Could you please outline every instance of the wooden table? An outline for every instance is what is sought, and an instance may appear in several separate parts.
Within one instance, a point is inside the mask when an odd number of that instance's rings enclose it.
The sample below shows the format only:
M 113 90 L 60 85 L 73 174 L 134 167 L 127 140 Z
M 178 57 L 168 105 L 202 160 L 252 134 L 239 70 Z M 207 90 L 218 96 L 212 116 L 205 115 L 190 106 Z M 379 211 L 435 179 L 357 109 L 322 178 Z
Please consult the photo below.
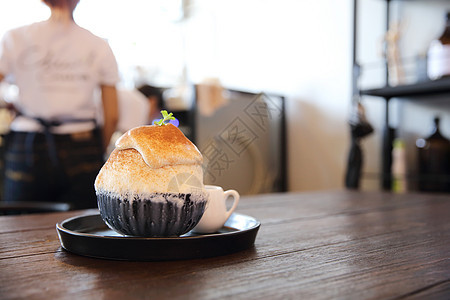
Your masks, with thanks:
M 250 299 L 450 299 L 450 195 L 412 194 L 401 195 L 373 192 L 330 191 L 311 193 L 274 194 L 241 198 L 237 212 L 253 216 L 262 222 L 253 248 L 229 255 L 205 259 L 162 262 L 134 262 L 105 260 L 79 256 L 61 249 L 54 225 L 68 217 L 94 212 L 90 211 L 0 217 L 0 299 L 122 299 L 138 298 L 155 299 L 217 299 L 221 298 Z

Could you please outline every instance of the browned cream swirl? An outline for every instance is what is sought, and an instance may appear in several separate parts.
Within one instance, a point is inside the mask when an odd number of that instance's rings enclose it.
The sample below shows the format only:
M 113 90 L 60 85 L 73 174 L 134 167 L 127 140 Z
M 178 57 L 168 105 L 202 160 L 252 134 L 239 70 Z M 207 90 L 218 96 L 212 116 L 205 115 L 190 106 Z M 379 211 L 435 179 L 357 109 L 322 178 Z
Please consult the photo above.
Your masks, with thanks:
M 171 124 L 160 126 L 151 125 L 133 128 L 123 135 L 117 140 L 115 145 L 117 150 L 122 150 L 131 148 L 137 150 L 150 168 L 159 168 L 171 165 L 180 165 L 201 164 L 203 159 L 201 154 L 195 145 L 188 139 L 184 135 L 178 128 Z

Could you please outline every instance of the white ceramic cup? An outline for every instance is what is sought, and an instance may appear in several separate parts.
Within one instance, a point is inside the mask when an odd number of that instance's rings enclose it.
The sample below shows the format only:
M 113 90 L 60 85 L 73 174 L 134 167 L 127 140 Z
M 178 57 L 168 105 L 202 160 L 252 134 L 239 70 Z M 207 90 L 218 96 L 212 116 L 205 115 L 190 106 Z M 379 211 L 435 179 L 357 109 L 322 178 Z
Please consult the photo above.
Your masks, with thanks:
M 198 224 L 194 227 L 193 231 L 199 233 L 212 233 L 216 232 L 223 227 L 226 221 L 237 207 L 240 197 L 239 193 L 234 190 L 229 190 L 225 191 L 219 186 L 209 185 L 205 185 L 205 188 L 209 196 L 207 207 L 201 219 Z M 226 202 L 229 197 L 233 197 L 233 203 L 230 209 L 227 210 Z

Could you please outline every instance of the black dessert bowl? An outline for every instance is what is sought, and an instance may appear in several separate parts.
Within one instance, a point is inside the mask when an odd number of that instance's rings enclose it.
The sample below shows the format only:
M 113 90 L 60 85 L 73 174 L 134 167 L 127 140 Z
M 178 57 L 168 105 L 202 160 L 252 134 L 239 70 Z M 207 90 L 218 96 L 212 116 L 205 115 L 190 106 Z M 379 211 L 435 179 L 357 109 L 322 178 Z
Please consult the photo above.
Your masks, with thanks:
M 174 237 L 182 235 L 188 232 L 195 227 L 200 220 L 205 210 L 208 199 L 206 193 L 153 193 L 149 194 L 144 197 L 140 195 L 131 195 L 119 196 L 106 192 L 97 192 L 97 201 L 101 217 L 111 229 L 123 235 L 143 237 Z

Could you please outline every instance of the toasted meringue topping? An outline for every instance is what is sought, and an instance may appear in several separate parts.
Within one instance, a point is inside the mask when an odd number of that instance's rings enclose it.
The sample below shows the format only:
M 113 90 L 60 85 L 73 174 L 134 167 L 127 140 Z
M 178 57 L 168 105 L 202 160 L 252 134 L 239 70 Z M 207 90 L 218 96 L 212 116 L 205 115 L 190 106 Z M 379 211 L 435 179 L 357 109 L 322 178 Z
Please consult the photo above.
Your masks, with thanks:
M 147 165 L 151 168 L 159 168 L 170 165 L 180 165 L 201 164 L 203 159 L 201 154 L 195 145 L 188 139 L 184 135 L 178 128 L 171 124 L 160 126 L 153 125 L 136 127 L 128 131 L 117 140 L 115 145 L 117 150 L 134 149 L 138 151 Z

